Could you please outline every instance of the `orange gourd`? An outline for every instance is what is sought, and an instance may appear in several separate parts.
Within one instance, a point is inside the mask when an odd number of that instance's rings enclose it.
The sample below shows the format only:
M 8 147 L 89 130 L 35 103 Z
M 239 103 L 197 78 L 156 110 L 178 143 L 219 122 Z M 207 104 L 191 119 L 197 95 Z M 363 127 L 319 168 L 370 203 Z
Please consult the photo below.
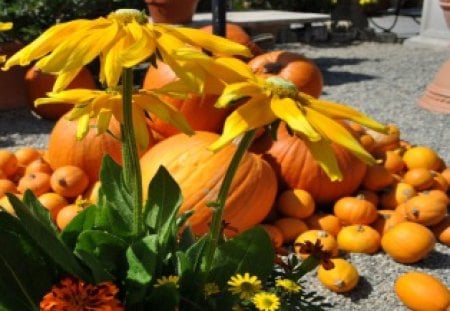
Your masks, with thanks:
M 0 169 L 4 174 L 7 178 L 13 175 L 16 171 L 18 167 L 18 161 L 14 153 L 11 151 L 4 149 L 0 149 Z
M 315 244 L 317 240 L 321 240 L 322 250 L 330 252 L 334 256 L 338 256 L 338 245 L 335 237 L 329 233 L 323 230 L 307 230 L 298 236 L 295 240 L 294 244 L 294 248 L 295 252 L 303 258 L 307 258 L 309 255 L 300 252 L 300 247 L 296 244 L 303 243 L 309 241 L 313 244 Z
M 446 180 L 448 185 L 450 185 L 450 167 L 446 167 L 448 168 L 443 169 L 440 173 L 445 180 Z
M 121 142 L 108 133 L 97 135 L 96 129 L 92 128 L 83 140 L 77 140 L 76 133 L 77 121 L 68 121 L 65 117 L 61 117 L 56 123 L 50 135 L 48 145 L 48 161 L 53 170 L 66 165 L 72 165 L 81 168 L 89 177 L 90 182 L 94 182 L 99 179 L 100 166 L 104 155 L 109 154 L 116 162 L 121 163 Z M 117 137 L 120 137 L 120 127 L 118 122 L 112 119 L 109 130 Z
M 52 219 L 52 220 L 56 222 L 56 217 L 60 210 L 64 207 L 70 204 L 68 202 L 62 195 L 52 192 L 48 192 L 43 194 L 42 194 L 38 197 L 38 201 L 48 210 Z
M 297 218 L 289 217 L 282 217 L 274 221 L 273 225 L 277 227 L 282 233 L 284 242 L 288 243 L 293 241 L 300 235 L 309 229 L 304 221 Z
M 431 227 L 431 229 L 437 239 L 442 243 L 448 246 L 450 246 L 450 215 L 446 215 L 446 216 L 442 221 L 435 225 Z
M 141 159 L 142 176 L 144 191 L 146 191 L 149 183 L 161 165 L 167 169 L 180 187 L 184 200 L 180 209 L 181 213 L 191 210 L 195 213 L 189 218 L 188 222 L 196 234 L 203 234 L 208 231 L 212 213 L 211 208 L 207 207 L 206 203 L 215 200 L 227 167 L 236 149 L 235 145 L 231 144 L 216 152 L 210 151 L 206 148 L 220 137 L 216 133 L 198 132 L 190 137 L 183 134 L 178 134 L 161 141 L 143 155 Z M 276 176 L 270 166 L 258 156 L 250 152 L 245 154 L 234 177 L 226 203 L 223 218 L 230 226 L 240 231 L 247 229 L 261 222 L 268 214 L 274 202 L 277 190 Z M 226 231 L 231 234 L 234 232 Z
M 39 158 L 31 162 L 26 166 L 25 170 L 25 174 L 29 174 L 33 173 L 40 172 L 48 174 L 52 174 L 53 170 L 50 165 L 43 157 L 39 157 Z
M 441 200 L 435 197 L 423 195 L 419 195 L 412 198 L 405 203 L 406 216 L 408 220 L 419 223 L 423 225 L 428 226 L 436 224 L 440 222 L 445 216 L 447 212 L 447 205 Z
M 433 176 L 434 178 L 433 172 L 426 168 L 413 168 L 411 169 L 410 169 L 404 174 L 403 178 L 404 182 L 409 184 L 413 186 L 416 190 L 420 191 L 421 190 L 425 190 L 429 188 L 433 185 L 434 181 Z
M 443 191 L 444 192 L 448 192 L 449 188 L 449 184 L 447 180 L 441 173 L 435 172 L 434 171 L 432 172 L 433 176 L 433 183 L 430 189 L 439 190 Z
M 340 230 L 341 230 L 342 226 L 340 221 L 339 218 L 334 215 L 330 214 L 326 214 L 316 213 L 309 217 L 305 220 L 307 225 L 308 225 L 308 228 L 312 229 L 323 230 L 331 234 L 336 237 Z
M 337 237 L 337 241 L 339 249 L 347 252 L 372 254 L 378 251 L 380 247 L 380 243 L 381 239 L 380 234 L 374 229 L 368 226 L 364 225 L 350 225 L 342 228 L 339 233 Z
M 399 205 L 405 202 L 415 196 L 416 192 L 413 186 L 407 183 L 399 182 L 386 189 L 382 193 L 380 196 L 380 204 L 383 209 L 388 209 L 393 210 Z
M 41 155 L 40 151 L 35 148 L 31 147 L 24 147 L 17 149 L 14 153 L 17 159 L 19 167 L 20 166 L 26 166 L 32 162 L 40 157 L 41 157 Z
M 269 224 L 261 224 L 262 228 L 266 231 L 269 236 L 274 247 L 277 248 L 281 247 L 284 241 L 284 239 L 283 234 L 279 228 L 273 225 Z
M 390 172 L 381 164 L 374 164 L 376 165 L 369 166 L 363 179 L 362 180 L 362 186 L 367 189 L 374 191 L 378 191 L 384 188 L 388 187 L 394 183 L 394 178 Z
M 406 217 L 398 212 L 399 211 L 389 210 L 379 210 L 377 211 L 379 216 L 377 220 L 371 225 L 374 229 L 378 231 L 381 237 L 382 236 L 389 230 L 399 223 L 404 222 L 406 221 Z
M 367 166 L 344 148 L 334 144 L 332 145 L 338 164 L 343 175 L 343 181 L 332 182 L 314 158 L 304 141 L 299 137 L 289 135 L 284 125 L 280 125 L 277 136 L 277 141 L 272 141 L 266 134 L 256 141 L 254 147 L 257 152 L 263 153 L 263 158 L 269 162 L 277 174 L 282 184 L 288 188 L 293 189 L 302 189 L 311 194 L 317 204 L 323 204 L 330 203 L 343 196 L 352 194 L 358 188 L 365 173 Z
M 57 212 L 56 221 L 57 227 L 61 230 L 63 230 L 72 220 L 79 213 L 83 210 L 83 206 L 80 205 L 75 203 L 76 204 L 71 204 L 64 207 L 60 209 L 58 213 Z
M 351 291 L 358 283 L 359 279 L 359 275 L 357 270 L 354 265 L 347 261 L 343 259 L 339 258 L 335 258 L 330 260 L 334 263 L 334 269 L 327 270 L 321 265 L 317 270 L 319 280 L 325 287 L 334 292 L 341 293 Z
M 181 99 L 162 95 L 161 100 L 175 107 L 183 114 L 193 130 L 200 131 L 220 132 L 226 118 L 230 113 L 231 109 L 224 109 L 213 107 L 218 97 L 214 95 L 205 95 L 201 96 L 193 93 L 188 93 L 185 99 Z M 143 84 L 143 89 L 157 89 L 169 83 L 177 80 L 178 78 L 169 66 L 163 62 L 157 61 L 157 68 L 150 66 L 147 72 Z M 151 116 L 149 123 L 151 128 L 164 137 L 168 137 L 181 132 L 177 128 L 163 121 L 155 116 Z M 205 88 L 207 91 L 207 84 Z
M 408 168 L 408 169 L 417 168 L 423 168 L 431 170 L 439 170 L 441 163 L 440 159 L 437 153 L 432 149 L 426 146 L 414 146 L 404 152 L 403 156 L 403 160 Z
M 426 257 L 432 250 L 435 244 L 435 238 L 432 232 L 425 226 L 412 222 L 407 221 L 398 224 L 384 234 L 381 240 L 381 244 L 384 251 L 396 261 L 402 263 L 414 263 L 419 261 Z
M 37 107 L 33 104 L 37 98 L 46 97 L 46 93 L 52 90 L 56 77 L 50 74 L 44 73 L 35 67 L 31 67 L 27 72 L 25 76 L 25 88 L 27 96 L 27 103 L 30 109 L 32 110 L 44 119 L 54 120 L 58 119 L 74 107 L 74 105 L 65 103 L 56 103 L 41 105 Z M 87 68 L 83 67 L 78 74 L 66 89 L 82 88 L 85 89 L 96 89 L 96 84 L 94 78 Z
M 321 72 L 317 65 L 310 59 L 300 54 L 281 50 L 276 51 L 271 51 L 257 56 L 250 60 L 248 64 L 254 73 L 264 77 L 277 76 L 289 80 L 297 86 L 298 90 L 317 98 L 321 95 L 323 86 L 323 77 Z
M 26 174 L 19 180 L 17 188 L 20 193 L 24 193 L 28 189 L 32 191 L 35 196 L 39 196 L 44 193 L 50 191 L 50 175 L 45 173 L 37 172 L 36 173 Z
M 55 170 L 51 176 L 50 183 L 52 188 L 54 192 L 59 194 L 66 198 L 75 198 L 81 195 L 87 188 L 89 184 L 89 178 L 85 172 L 80 168 L 76 166 L 70 165 L 66 165 L 60 167 Z
M 376 191 L 365 189 L 360 189 L 355 193 L 355 197 L 361 198 L 370 201 L 377 208 L 380 203 L 380 199 L 379 195 Z
M 400 300 L 412 311 L 446 311 L 450 306 L 450 292 L 446 285 L 434 276 L 418 271 L 410 271 L 399 276 L 396 280 L 394 286 L 395 292 Z
M 7 179 L 0 179 L 0 198 L 4 196 L 7 193 L 17 193 L 18 191 L 16 186 L 11 180 Z
M 303 219 L 309 217 L 314 213 L 315 209 L 315 204 L 314 200 L 310 194 L 306 191 L 301 189 L 295 189 L 291 190 L 286 190 L 282 192 L 279 196 L 277 200 L 277 204 L 278 210 L 282 215 L 292 217 Z
M 363 198 L 359 197 L 343 197 L 336 201 L 333 208 L 334 212 L 334 215 L 338 217 L 341 221 L 343 225 L 360 224 L 369 224 L 375 221 L 378 217 L 377 210 L 373 203 Z
M 405 164 L 402 157 L 397 150 L 390 150 L 386 151 L 383 163 L 384 167 L 391 173 L 401 173 L 405 168 Z

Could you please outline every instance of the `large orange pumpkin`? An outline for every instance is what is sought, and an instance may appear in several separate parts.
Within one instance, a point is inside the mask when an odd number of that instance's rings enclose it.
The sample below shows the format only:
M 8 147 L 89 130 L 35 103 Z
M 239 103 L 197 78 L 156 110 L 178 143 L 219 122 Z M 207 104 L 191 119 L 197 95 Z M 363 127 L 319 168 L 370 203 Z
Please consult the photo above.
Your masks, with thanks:
M 201 131 L 220 132 L 224 122 L 226 118 L 230 113 L 230 109 L 220 109 L 213 106 L 217 99 L 216 95 L 206 95 L 202 96 L 191 93 L 184 99 L 175 98 L 164 95 L 161 99 L 165 102 L 174 106 L 184 115 L 190 125 L 194 130 Z M 143 84 L 143 89 L 156 89 L 165 85 L 178 79 L 168 64 L 157 61 L 157 68 L 150 66 L 147 72 Z M 181 132 L 177 128 L 165 122 L 154 116 L 151 116 L 150 124 L 151 128 L 164 137 L 168 137 Z
M 37 98 L 46 97 L 46 93 L 52 90 L 56 77 L 53 75 L 44 73 L 35 67 L 31 67 L 27 72 L 25 76 L 25 81 L 27 97 L 27 103 L 30 109 L 31 109 L 43 118 L 51 120 L 56 120 L 73 108 L 73 105 L 65 103 L 46 104 L 38 107 L 34 106 L 34 102 Z M 82 88 L 89 89 L 96 89 L 96 84 L 94 78 L 87 68 L 83 67 L 79 73 L 66 89 Z
M 205 203 L 216 200 L 222 180 L 233 155 L 236 149 L 236 145 L 229 145 L 214 154 L 206 148 L 220 136 L 216 134 L 207 132 L 198 132 L 190 137 L 183 134 L 177 134 L 160 142 L 142 156 L 141 161 L 143 185 L 146 192 L 149 183 L 161 165 L 167 169 L 180 186 L 184 200 L 180 210 L 181 213 L 191 210 L 195 211 L 189 222 L 194 232 L 199 235 L 208 231 L 212 213 L 211 208 L 207 207 Z M 241 231 L 249 228 L 262 221 L 268 214 L 275 199 L 277 188 L 277 184 L 275 175 L 269 164 L 253 153 L 247 153 L 243 158 L 231 185 L 224 212 L 224 219 L 231 227 Z
M 321 94 L 323 86 L 323 77 L 321 72 L 317 65 L 311 60 L 300 54 L 281 50 L 264 53 L 253 58 L 248 64 L 256 74 L 268 77 L 273 75 L 289 80 L 295 84 L 299 90 L 312 96 L 319 97 Z
M 310 193 L 314 199 L 316 203 L 321 204 L 329 203 L 341 197 L 352 194 L 359 186 L 365 174 L 367 166 L 344 148 L 334 144 L 333 149 L 343 176 L 343 180 L 338 182 L 332 182 L 316 161 L 303 140 L 296 136 L 290 136 L 284 126 L 280 126 L 276 141 L 272 141 L 268 136 L 264 135 L 256 142 L 255 149 L 258 152 L 264 152 L 263 158 L 271 164 L 283 184 L 289 188 L 294 189 L 302 189 Z
M 249 48 L 249 49 L 254 57 L 263 53 L 263 51 L 258 45 L 253 42 L 251 38 L 248 34 L 241 26 L 227 22 L 225 31 L 226 31 L 225 37 L 230 40 L 241 44 Z M 213 25 L 207 25 L 200 28 L 200 30 L 207 31 L 205 32 L 213 33 Z
M 120 141 L 108 134 L 97 135 L 96 129 L 91 128 L 89 132 L 85 138 L 81 140 L 77 140 L 76 135 L 77 121 L 70 121 L 62 116 L 56 123 L 50 135 L 48 146 L 48 161 L 54 171 L 61 166 L 71 165 L 79 167 L 88 174 L 90 182 L 92 183 L 99 179 L 99 174 L 102 160 L 104 155 L 109 154 L 116 162 L 121 163 L 121 145 Z M 120 137 L 120 129 L 119 122 L 113 119 L 110 125 L 110 130 L 116 137 Z

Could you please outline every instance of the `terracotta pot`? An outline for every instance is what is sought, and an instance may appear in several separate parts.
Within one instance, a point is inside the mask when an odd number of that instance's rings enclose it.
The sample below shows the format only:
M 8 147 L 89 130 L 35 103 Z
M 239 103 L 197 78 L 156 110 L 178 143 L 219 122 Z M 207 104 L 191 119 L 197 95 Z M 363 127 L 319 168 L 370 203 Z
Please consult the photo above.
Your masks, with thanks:
M 196 10 L 199 0 L 145 0 L 146 5 L 147 3 L 148 10 L 153 22 L 158 23 L 183 24 L 192 22 L 192 18 Z
M 440 6 L 443 11 L 445 19 L 447 26 L 449 26 L 450 28 L 450 0 L 440 0 L 439 2 Z
M 0 111 L 15 109 L 23 107 L 26 105 L 25 83 L 24 78 L 27 68 L 19 66 L 15 66 L 7 71 L 0 70 Z M 0 55 L 5 55 L 9 57 L 15 53 L 23 47 L 23 44 L 14 42 L 5 42 L 0 44 Z
M 422 107 L 437 113 L 441 113 L 450 114 L 450 59 L 443 64 L 438 72 L 432 81 L 427 87 L 423 96 L 419 100 L 418 104 Z

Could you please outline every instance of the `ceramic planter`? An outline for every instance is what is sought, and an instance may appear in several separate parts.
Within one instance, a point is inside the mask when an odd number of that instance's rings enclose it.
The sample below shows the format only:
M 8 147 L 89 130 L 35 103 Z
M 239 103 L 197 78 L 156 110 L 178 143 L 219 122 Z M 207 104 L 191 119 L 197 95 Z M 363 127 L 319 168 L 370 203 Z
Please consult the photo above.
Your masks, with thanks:
M 27 68 L 19 66 L 15 66 L 10 69 L 11 70 L 5 71 L 0 70 L 0 111 L 15 109 L 23 107 L 26 105 L 26 100 L 25 83 L 24 78 Z M 14 42 L 2 42 L 0 45 L 0 55 L 7 55 L 8 58 L 24 46 L 22 44 Z
M 423 96 L 419 100 L 418 104 L 422 107 L 437 113 L 441 113 L 450 114 L 450 59 L 443 64 L 438 72 L 432 81 L 427 87 Z
M 192 22 L 192 18 L 196 10 L 199 0 L 145 0 L 146 5 L 147 3 L 148 10 L 153 22 L 158 23 L 183 24 Z

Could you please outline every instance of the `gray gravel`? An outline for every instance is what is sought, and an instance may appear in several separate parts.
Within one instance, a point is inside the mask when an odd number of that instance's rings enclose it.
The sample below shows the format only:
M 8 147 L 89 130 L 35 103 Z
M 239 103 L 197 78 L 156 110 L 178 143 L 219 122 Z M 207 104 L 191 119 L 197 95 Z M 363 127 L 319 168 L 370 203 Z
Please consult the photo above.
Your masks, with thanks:
M 298 44 L 281 45 L 277 47 L 302 53 L 316 62 L 324 74 L 325 84 L 323 97 L 328 99 L 345 103 L 355 107 L 382 122 L 397 124 L 401 131 L 401 137 L 415 144 L 427 145 L 436 150 L 446 163 L 450 165 L 450 115 L 439 114 L 430 112 L 417 106 L 417 101 L 444 62 L 450 58 L 450 51 L 438 51 L 430 49 L 413 49 L 397 44 L 363 43 L 347 46 L 306 46 Z M 412 265 L 397 264 L 382 252 L 371 256 L 354 254 L 348 256 L 349 260 L 357 267 L 361 276 L 360 282 L 355 290 L 348 294 L 335 294 L 323 288 L 318 282 L 314 275 L 310 275 L 306 287 L 310 290 L 316 290 L 336 306 L 334 310 L 407 310 L 397 299 L 393 290 L 394 281 L 399 274 L 411 270 L 424 271 L 438 277 L 450 287 L 450 248 L 438 244 L 434 252 L 422 262 Z M 42 120 L 24 109 L 14 111 L 0 112 L 0 147 L 13 149 L 22 146 L 30 146 L 45 147 L 53 122 Z

